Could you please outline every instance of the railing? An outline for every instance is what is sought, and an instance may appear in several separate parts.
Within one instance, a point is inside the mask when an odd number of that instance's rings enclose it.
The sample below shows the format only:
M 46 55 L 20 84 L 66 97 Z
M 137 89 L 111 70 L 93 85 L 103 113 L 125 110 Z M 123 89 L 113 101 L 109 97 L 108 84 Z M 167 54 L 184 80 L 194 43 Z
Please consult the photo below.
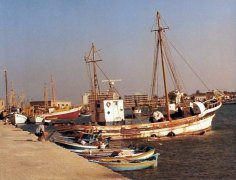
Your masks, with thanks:
M 204 103 L 204 104 L 206 108 L 206 109 L 210 109 L 218 106 L 219 104 L 220 106 L 220 101 L 214 102 L 211 101 L 213 100 L 209 100 L 205 102 Z

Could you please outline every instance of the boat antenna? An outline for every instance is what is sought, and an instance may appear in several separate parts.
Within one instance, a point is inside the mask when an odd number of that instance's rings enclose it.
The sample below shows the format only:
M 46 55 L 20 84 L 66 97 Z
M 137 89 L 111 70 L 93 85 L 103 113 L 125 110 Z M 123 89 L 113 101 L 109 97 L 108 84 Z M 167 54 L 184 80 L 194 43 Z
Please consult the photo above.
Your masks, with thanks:
M 102 82 L 108 82 L 109 87 L 109 91 L 110 93 L 114 93 L 114 92 L 118 94 L 119 96 L 120 98 L 121 96 L 119 92 L 118 92 L 114 85 L 116 81 L 117 82 L 123 81 L 121 79 L 111 80 L 112 79 L 108 79 L 106 80 L 102 80 Z

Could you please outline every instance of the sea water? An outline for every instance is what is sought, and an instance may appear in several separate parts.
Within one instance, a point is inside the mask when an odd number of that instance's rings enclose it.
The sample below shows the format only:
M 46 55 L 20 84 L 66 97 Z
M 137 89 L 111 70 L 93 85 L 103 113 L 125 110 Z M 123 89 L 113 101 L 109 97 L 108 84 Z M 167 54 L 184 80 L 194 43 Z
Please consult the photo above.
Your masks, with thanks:
M 155 147 L 160 154 L 157 168 L 151 168 L 140 171 L 122 172 L 123 175 L 131 179 L 171 179 L 236 179 L 236 105 L 223 105 L 217 112 L 212 123 L 212 130 L 202 135 L 175 137 L 149 142 L 144 142 L 136 141 L 136 143 L 144 143 Z

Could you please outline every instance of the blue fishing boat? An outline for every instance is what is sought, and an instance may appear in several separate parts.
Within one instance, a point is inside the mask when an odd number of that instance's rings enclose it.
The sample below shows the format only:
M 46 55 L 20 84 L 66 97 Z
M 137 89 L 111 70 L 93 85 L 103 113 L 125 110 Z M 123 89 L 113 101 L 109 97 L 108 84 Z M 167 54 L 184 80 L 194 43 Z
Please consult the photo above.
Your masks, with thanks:
M 144 160 L 131 160 L 133 161 L 127 160 L 117 160 L 106 162 L 107 161 L 92 160 L 92 162 L 95 162 L 113 170 L 114 171 L 127 171 L 140 170 L 152 167 L 157 167 L 158 161 L 158 156 L 161 154 L 157 153 L 155 154 L 149 158 Z
M 95 144 L 91 144 L 87 143 L 81 144 L 83 143 L 71 141 L 70 139 L 66 140 L 57 138 L 54 138 L 53 141 L 54 143 L 63 147 L 69 150 L 74 151 L 81 151 L 87 149 L 98 149 L 99 146 Z

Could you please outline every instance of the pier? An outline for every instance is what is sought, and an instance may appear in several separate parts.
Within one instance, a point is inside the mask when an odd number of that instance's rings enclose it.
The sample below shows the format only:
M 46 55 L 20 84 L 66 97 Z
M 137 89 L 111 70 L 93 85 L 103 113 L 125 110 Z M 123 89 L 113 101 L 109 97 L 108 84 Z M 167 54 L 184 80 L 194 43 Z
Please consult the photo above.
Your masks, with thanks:
M 0 121 L 0 179 L 9 180 L 21 179 L 28 180 L 43 180 L 53 180 L 55 179 L 60 180 L 91 179 L 128 179 L 121 175 L 110 170 L 98 164 L 93 163 L 84 158 L 79 156 L 48 141 L 42 142 L 37 141 L 37 137 L 35 135 L 21 129 L 15 127 L 11 125 L 4 125 L 2 121 Z

